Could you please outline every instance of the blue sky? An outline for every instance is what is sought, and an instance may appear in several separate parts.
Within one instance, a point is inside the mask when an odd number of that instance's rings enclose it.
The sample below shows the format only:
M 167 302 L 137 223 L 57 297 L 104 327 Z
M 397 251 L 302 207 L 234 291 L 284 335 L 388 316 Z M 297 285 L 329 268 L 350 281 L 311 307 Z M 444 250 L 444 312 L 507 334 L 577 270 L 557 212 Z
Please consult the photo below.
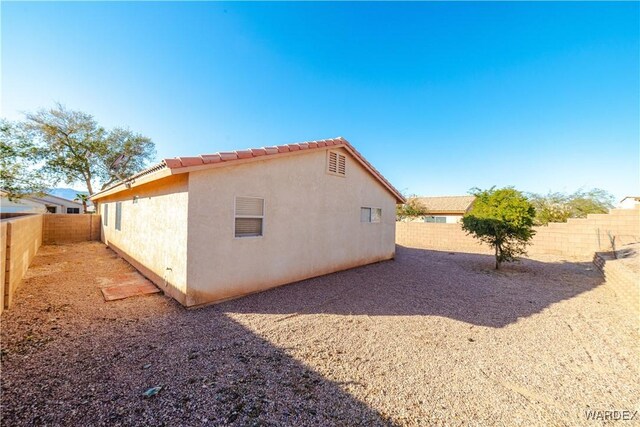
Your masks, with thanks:
M 2 3 L 2 116 L 10 119 L 57 102 L 91 113 L 104 126 L 127 126 L 154 139 L 159 158 L 344 136 L 401 191 L 423 195 L 464 194 L 471 188 L 512 185 L 524 191 L 545 192 L 601 187 L 618 196 L 640 193 L 640 5 L 636 3 L 152 3 Z

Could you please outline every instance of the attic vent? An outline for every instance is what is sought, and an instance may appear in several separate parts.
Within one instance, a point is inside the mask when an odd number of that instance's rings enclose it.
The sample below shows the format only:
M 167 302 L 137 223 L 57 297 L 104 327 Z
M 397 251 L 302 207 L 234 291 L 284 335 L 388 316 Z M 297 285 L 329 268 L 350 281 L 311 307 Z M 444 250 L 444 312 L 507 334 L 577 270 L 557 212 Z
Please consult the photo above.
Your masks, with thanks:
M 263 232 L 264 206 L 264 199 L 252 197 L 236 197 L 235 204 L 235 237 L 253 237 L 262 236 Z
M 346 159 L 345 155 L 332 151 L 328 151 L 327 170 L 328 173 L 340 176 L 345 176 L 346 172 Z

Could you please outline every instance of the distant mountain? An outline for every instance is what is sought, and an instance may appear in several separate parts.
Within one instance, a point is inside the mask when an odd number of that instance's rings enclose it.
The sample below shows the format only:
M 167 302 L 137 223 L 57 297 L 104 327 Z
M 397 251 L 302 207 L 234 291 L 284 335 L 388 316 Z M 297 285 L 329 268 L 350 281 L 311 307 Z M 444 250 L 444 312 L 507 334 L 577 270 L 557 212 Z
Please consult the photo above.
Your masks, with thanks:
M 77 194 L 88 194 L 87 191 L 76 190 L 71 188 L 54 188 L 46 190 L 48 194 L 70 200 L 73 200 L 77 198 Z

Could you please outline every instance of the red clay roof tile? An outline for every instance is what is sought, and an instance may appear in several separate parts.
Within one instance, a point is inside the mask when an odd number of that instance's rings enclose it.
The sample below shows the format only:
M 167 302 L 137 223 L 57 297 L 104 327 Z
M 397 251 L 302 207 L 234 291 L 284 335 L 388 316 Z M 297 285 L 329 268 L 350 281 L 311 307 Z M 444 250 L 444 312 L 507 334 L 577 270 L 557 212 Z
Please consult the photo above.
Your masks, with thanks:
M 242 159 L 251 158 L 253 157 L 251 150 L 238 150 L 236 151 L 237 157 L 238 159 Z
M 238 157 L 237 153 L 234 151 L 232 152 L 221 152 L 219 153 L 221 157 L 222 161 L 236 160 Z
M 164 162 L 168 168 L 172 169 L 174 168 L 178 168 L 182 166 L 181 161 L 176 158 L 171 158 L 167 159 L 164 159 Z
M 201 157 L 178 157 L 182 166 L 183 167 L 200 165 L 204 163 Z
M 222 161 L 221 157 L 219 153 L 214 153 L 216 154 L 207 154 L 199 156 L 203 159 L 203 163 L 207 164 L 214 163 L 218 163 Z
M 251 152 L 254 157 L 262 156 L 267 154 L 267 152 L 265 148 L 253 148 L 255 149 L 250 149 Z

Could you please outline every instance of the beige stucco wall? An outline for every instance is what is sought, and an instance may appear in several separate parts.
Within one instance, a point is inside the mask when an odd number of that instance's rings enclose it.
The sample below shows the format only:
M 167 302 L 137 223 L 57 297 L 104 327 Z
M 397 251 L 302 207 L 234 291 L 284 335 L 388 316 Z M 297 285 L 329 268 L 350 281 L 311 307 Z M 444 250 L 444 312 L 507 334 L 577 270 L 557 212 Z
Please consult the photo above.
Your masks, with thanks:
M 317 150 L 251 163 L 191 172 L 189 177 L 188 286 L 187 305 L 196 305 L 231 298 L 307 278 L 382 260 L 393 258 L 395 250 L 395 198 L 343 149 L 338 149 L 347 156 L 347 177 L 326 174 L 326 150 Z M 264 233 L 262 237 L 234 238 L 234 205 L 236 196 L 253 196 L 265 199 Z M 382 207 L 382 223 L 360 223 L 360 207 Z
M 106 227 L 101 223 L 103 241 L 132 264 L 164 291 L 184 304 L 185 300 L 187 279 L 187 238 L 188 186 L 188 175 L 184 174 L 163 179 L 98 200 L 100 213 L 103 217 L 105 203 L 109 205 L 108 222 Z M 121 231 L 115 230 L 117 201 L 122 201 L 122 210 Z M 134 196 L 138 197 L 134 204 Z

